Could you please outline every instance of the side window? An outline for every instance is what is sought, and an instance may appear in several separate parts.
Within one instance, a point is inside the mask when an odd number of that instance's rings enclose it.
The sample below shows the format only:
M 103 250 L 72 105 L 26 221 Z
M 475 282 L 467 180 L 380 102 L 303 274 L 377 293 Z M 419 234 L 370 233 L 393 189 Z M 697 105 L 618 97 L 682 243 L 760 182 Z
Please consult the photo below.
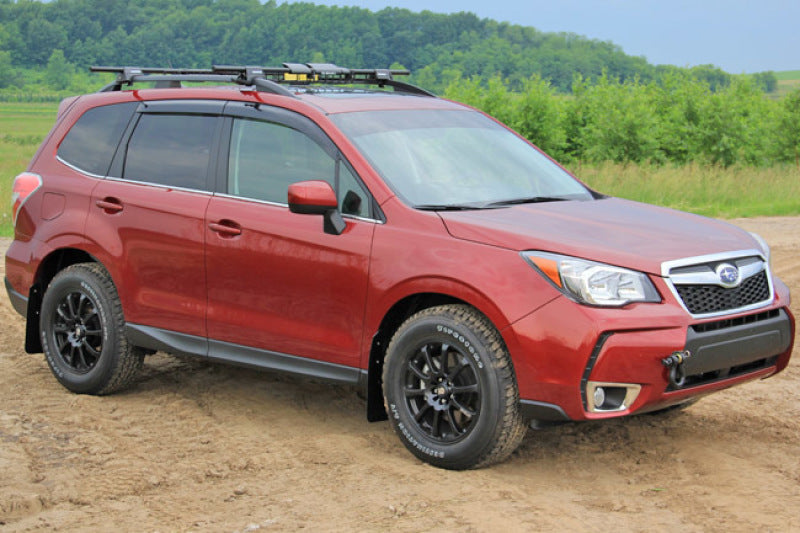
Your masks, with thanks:
M 196 115 L 143 114 L 140 119 L 129 141 L 124 167 L 123 177 L 127 179 L 184 188 L 203 190 L 207 188 L 207 177 L 213 137 L 219 117 Z
M 57 152 L 58 157 L 73 166 L 85 172 L 100 176 L 105 176 L 108 170 L 120 139 L 133 113 L 138 106 L 136 102 L 97 107 L 86 111 L 73 126 L 62 141 Z
M 335 161 L 317 144 L 303 133 L 288 127 L 270 122 L 242 119 L 235 119 L 233 125 L 229 162 L 228 191 L 232 195 L 286 204 L 289 185 L 296 182 L 310 180 L 321 180 L 329 182 L 333 187 L 335 178 Z
M 312 139 L 303 133 L 287 126 L 270 122 L 236 118 L 233 123 L 229 158 L 228 193 L 237 196 L 286 204 L 289 184 L 309 180 L 326 180 L 338 193 L 339 205 L 344 214 L 367 216 L 369 212 L 368 196 L 346 165 L 334 159 Z

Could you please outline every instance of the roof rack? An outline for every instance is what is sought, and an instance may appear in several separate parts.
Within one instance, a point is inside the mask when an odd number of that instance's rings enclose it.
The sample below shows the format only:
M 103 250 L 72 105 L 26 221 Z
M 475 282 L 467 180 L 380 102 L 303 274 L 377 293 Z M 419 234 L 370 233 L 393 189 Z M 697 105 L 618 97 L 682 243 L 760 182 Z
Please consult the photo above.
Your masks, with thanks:
M 103 87 L 99 92 L 121 91 L 123 87 L 142 82 L 156 82 L 158 87 L 180 87 L 182 82 L 210 82 L 233 83 L 245 86 L 254 86 L 258 91 L 292 97 L 296 95 L 282 85 L 307 85 L 316 84 L 339 85 L 376 85 L 381 88 L 388 86 L 396 91 L 423 96 L 436 96 L 417 86 L 395 80 L 394 76 L 410 75 L 409 70 L 387 69 L 350 69 L 327 63 L 283 63 L 283 67 L 238 66 L 215 65 L 210 69 L 184 69 L 94 66 L 89 69 L 93 72 L 112 72 L 117 74 L 116 80 Z

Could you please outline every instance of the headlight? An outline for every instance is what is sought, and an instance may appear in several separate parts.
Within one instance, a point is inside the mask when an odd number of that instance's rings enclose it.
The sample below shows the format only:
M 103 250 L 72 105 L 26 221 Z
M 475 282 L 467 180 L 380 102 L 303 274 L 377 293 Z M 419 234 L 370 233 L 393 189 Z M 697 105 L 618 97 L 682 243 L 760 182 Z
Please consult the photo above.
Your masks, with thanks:
M 770 247 L 762 237 L 756 233 L 750 232 L 750 235 L 757 241 L 762 252 L 763 252 L 768 264 L 771 266 L 771 254 Z
M 634 302 L 660 302 L 661 298 L 650 280 L 644 273 L 572 257 L 543 252 L 523 252 L 521 255 L 560 290 L 573 299 L 581 303 L 600 306 L 621 306 Z

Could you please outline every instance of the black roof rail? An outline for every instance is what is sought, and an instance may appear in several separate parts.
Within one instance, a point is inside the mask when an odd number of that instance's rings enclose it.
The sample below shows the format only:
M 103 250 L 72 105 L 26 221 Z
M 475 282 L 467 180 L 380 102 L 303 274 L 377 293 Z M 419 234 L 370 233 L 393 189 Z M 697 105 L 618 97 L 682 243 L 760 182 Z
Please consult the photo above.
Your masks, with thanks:
M 191 82 L 210 82 L 233 83 L 248 86 L 255 86 L 259 91 L 288 96 L 296 96 L 282 85 L 300 85 L 323 84 L 335 85 L 352 84 L 376 85 L 380 87 L 391 86 L 395 91 L 424 96 L 436 97 L 435 95 L 419 87 L 395 80 L 394 76 L 410 75 L 409 70 L 391 69 L 350 69 L 327 63 L 284 63 L 282 67 L 239 66 L 215 65 L 210 69 L 186 69 L 94 66 L 89 69 L 93 72 L 111 72 L 117 74 L 117 79 L 102 88 L 99 92 L 120 91 L 125 86 L 130 86 L 138 82 L 155 82 L 164 87 L 177 87 L 182 81 Z

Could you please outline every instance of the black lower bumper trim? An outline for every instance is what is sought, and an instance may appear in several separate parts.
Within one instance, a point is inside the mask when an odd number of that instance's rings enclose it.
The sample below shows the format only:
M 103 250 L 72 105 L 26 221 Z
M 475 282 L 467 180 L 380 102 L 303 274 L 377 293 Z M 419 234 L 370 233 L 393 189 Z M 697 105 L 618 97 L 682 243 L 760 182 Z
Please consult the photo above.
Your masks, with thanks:
M 15 290 L 13 288 L 7 277 L 5 280 L 5 286 L 12 305 L 17 312 L 24 317 L 27 317 L 28 298 Z
M 684 362 L 684 370 L 687 375 L 702 374 L 728 368 L 746 365 L 752 362 L 773 357 L 786 351 L 791 343 L 791 320 L 782 308 L 777 315 L 758 322 L 705 332 L 697 332 L 690 328 L 687 335 L 686 349 L 692 353 L 691 357 Z
M 552 404 L 530 400 L 520 400 L 520 408 L 523 418 L 527 420 L 534 420 L 546 422 L 567 422 L 571 420 L 561 407 Z

